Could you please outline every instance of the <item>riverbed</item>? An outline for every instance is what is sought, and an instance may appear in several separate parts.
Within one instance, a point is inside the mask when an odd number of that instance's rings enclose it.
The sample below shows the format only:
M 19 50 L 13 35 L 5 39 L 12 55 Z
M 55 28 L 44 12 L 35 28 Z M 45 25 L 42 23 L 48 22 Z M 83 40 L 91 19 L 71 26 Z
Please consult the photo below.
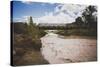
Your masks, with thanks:
M 61 38 L 64 36 L 59 37 L 59 35 L 51 32 L 49 32 L 49 33 L 45 35 L 45 36 L 41 38 L 42 45 L 41 52 L 43 56 L 45 59 L 46 60 L 51 64 L 59 64 L 64 63 L 79 62 L 83 62 L 92 61 L 96 61 L 97 59 L 97 50 L 96 43 L 97 45 L 96 39 L 83 39 L 81 38 L 77 39 L 79 38 L 74 39 L 72 38 L 68 39 L 67 37 L 67 39 L 63 38 L 65 39 Z

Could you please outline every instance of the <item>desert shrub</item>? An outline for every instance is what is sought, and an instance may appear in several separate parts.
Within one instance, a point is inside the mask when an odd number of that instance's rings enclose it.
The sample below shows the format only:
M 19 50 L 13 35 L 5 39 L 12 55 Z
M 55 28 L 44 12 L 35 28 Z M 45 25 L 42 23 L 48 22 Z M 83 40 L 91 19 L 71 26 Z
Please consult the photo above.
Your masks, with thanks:
M 96 38 L 97 34 L 97 31 L 94 29 L 85 29 L 79 28 L 81 29 L 73 29 L 61 30 L 60 31 L 58 30 L 57 34 L 63 35 L 67 36 L 72 35 L 85 36 L 95 36 Z

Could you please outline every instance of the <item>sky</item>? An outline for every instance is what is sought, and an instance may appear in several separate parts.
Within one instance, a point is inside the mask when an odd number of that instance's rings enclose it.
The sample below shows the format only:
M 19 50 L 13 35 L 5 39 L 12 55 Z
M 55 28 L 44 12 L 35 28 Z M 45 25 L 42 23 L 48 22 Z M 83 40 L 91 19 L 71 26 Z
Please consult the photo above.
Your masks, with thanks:
M 10 8 L 14 8 L 12 10 L 12 16 L 13 22 L 27 22 L 29 16 L 32 16 L 33 18 L 34 23 L 70 23 L 74 22 L 77 17 L 81 16 L 82 13 L 87 6 L 87 5 L 72 4 L 68 4 L 54 3 L 48 3 L 38 2 L 24 1 L 13 1 L 12 3 L 13 7 Z

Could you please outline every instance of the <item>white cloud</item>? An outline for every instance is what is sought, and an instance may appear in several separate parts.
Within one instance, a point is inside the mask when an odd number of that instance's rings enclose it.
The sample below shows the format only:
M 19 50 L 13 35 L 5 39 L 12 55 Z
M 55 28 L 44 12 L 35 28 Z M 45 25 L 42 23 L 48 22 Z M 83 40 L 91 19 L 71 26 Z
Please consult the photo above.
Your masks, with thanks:
M 22 18 L 15 18 L 14 17 L 13 22 L 24 22 L 26 20 Z
M 46 11 L 45 16 L 38 18 L 39 22 L 38 20 L 38 23 L 71 23 L 75 21 L 75 18 L 78 18 L 76 17 L 81 16 L 82 12 L 86 7 L 87 6 L 81 5 L 77 5 L 69 4 L 71 5 L 67 4 L 68 5 L 64 4 L 65 5 L 60 4 L 62 5 L 58 5 L 53 12 L 47 13 Z
M 61 8 L 63 5 L 59 5 L 55 8 L 55 12 L 59 12 Z
M 28 21 L 28 17 L 30 16 L 23 16 L 19 18 L 15 18 L 14 17 L 13 22 L 27 22 Z
M 30 1 L 21 1 L 22 3 L 27 4 L 32 4 L 34 2 Z
M 71 5 L 67 4 L 68 5 L 64 4 L 66 5 L 61 5 L 56 7 L 56 11 L 59 12 L 64 12 L 64 13 L 69 15 L 74 18 L 76 18 L 76 17 L 81 15 L 82 11 L 87 7 L 83 5 L 81 5 L 69 4 Z M 58 9 L 57 10 L 57 8 L 58 8 Z
M 69 23 L 73 21 L 70 21 L 75 19 L 71 18 L 67 18 L 70 16 L 63 14 L 65 13 L 59 13 L 59 14 L 54 16 L 54 15 L 51 14 L 44 16 L 40 18 L 38 18 L 39 22 L 42 23 Z

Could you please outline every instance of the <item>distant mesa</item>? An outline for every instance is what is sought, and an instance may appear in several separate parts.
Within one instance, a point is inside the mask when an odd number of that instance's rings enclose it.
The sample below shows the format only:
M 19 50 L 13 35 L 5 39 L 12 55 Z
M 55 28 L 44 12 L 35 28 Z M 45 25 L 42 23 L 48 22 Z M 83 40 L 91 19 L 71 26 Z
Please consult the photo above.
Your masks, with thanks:
M 39 23 L 38 25 L 39 27 L 43 27 L 46 26 L 44 27 L 48 26 L 46 27 L 51 26 L 56 26 L 54 27 L 58 26 L 62 26 L 65 27 L 66 25 L 66 23 Z

